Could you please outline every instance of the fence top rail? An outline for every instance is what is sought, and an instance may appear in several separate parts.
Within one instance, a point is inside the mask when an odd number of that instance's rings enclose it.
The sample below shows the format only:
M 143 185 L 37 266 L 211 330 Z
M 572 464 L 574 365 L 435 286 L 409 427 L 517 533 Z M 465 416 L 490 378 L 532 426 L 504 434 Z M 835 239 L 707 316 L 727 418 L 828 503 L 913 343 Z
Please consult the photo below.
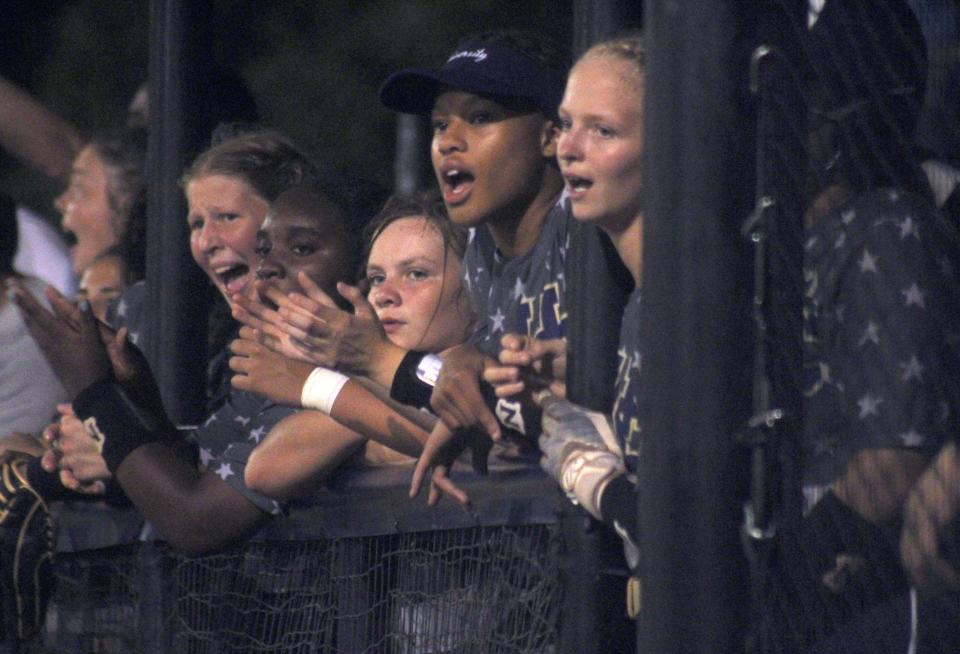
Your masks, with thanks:
M 427 507 L 425 490 L 417 499 L 410 500 L 407 493 L 413 464 L 345 469 L 310 496 L 292 503 L 287 515 L 270 521 L 252 538 L 259 540 L 309 540 L 373 536 L 477 527 L 557 523 L 561 512 L 570 510 L 556 485 L 534 463 L 491 460 L 489 475 L 485 476 L 460 468 L 455 471 L 456 481 L 471 497 L 471 506 L 466 509 L 445 498 L 435 507 Z M 76 502 L 55 504 L 58 552 L 74 552 L 136 542 L 151 532 L 135 509 L 116 509 L 99 502 Z

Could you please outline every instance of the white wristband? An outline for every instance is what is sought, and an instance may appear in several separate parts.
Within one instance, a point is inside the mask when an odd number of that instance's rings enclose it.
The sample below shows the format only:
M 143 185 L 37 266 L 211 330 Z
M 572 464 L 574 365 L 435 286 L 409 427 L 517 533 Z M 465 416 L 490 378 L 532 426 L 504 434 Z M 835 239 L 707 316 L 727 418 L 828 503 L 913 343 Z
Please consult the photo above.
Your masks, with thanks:
M 336 399 L 343 387 L 350 378 L 338 372 L 322 367 L 318 367 L 313 370 L 304 384 L 301 394 L 301 404 L 304 408 L 318 410 L 329 415 Z

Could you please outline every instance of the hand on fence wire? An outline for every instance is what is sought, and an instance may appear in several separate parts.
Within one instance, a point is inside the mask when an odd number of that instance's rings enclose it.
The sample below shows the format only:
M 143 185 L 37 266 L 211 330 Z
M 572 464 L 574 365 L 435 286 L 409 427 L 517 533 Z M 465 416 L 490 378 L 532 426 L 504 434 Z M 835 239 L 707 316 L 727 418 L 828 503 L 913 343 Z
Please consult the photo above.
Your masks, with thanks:
M 500 440 L 502 435 L 499 422 L 487 405 L 480 387 L 485 369 L 491 366 L 497 366 L 496 361 L 485 355 L 470 344 L 461 344 L 446 351 L 438 379 L 431 396 L 431 407 L 450 431 L 455 432 L 468 428 L 481 428 L 491 439 Z
M 104 481 L 112 477 L 101 454 L 101 444 L 92 437 L 81 420 L 77 418 L 70 404 L 62 404 L 57 406 L 61 420 L 45 428 L 42 439 L 49 445 L 49 450 L 43 454 L 41 465 L 48 472 L 54 472 L 58 470 L 61 482 L 64 487 L 74 491 L 89 494 L 102 494 L 106 491 Z
M 428 473 L 430 474 L 430 488 L 427 505 L 434 506 L 442 493 L 464 506 L 470 506 L 469 496 L 450 479 L 449 474 L 457 458 L 467 449 L 471 449 L 473 468 L 482 474 L 487 474 L 487 459 L 493 443 L 487 434 L 477 429 L 461 429 L 453 432 L 442 422 L 438 422 L 433 429 L 416 464 L 410 488 L 410 498 L 417 496 Z
M 300 406 L 303 386 L 313 369 L 313 365 L 289 358 L 270 349 L 259 342 L 257 330 L 245 326 L 240 329 L 239 337 L 229 345 L 233 355 L 229 361 L 230 369 L 237 373 L 232 377 L 231 384 L 236 388 L 261 395 L 281 404 L 292 406 Z
M 48 310 L 18 281 L 12 281 L 9 287 L 13 295 L 13 301 L 19 308 L 27 329 L 71 396 L 75 396 L 86 387 L 96 382 L 110 377 L 112 373 L 111 364 L 104 343 L 105 335 L 101 335 L 100 325 L 86 302 L 82 309 L 63 296 L 52 287 L 47 287 L 46 294 L 52 310 Z
M 956 555 L 960 545 L 957 541 L 958 531 L 954 527 L 960 514 L 960 460 L 954 443 L 948 443 L 931 463 L 912 489 L 905 504 L 900 546 L 902 562 L 913 585 L 924 595 L 935 595 L 943 592 L 960 590 L 960 573 L 956 567 L 960 560 Z M 954 556 L 947 554 L 952 549 Z
M 560 397 L 566 397 L 565 377 L 566 373 L 566 342 L 562 339 L 539 340 L 533 337 L 510 333 L 503 336 L 501 343 L 502 349 L 499 356 L 499 366 L 489 366 L 484 372 L 484 379 L 494 386 L 497 397 L 506 398 L 523 394 L 527 400 L 539 391 L 546 389 L 553 395 Z

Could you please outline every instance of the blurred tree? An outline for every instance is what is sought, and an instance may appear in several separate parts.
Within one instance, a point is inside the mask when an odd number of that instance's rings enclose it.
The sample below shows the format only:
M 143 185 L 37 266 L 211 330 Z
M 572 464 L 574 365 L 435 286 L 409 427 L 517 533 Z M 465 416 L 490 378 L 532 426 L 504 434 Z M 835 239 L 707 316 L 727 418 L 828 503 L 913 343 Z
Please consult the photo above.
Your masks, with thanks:
M 472 32 L 503 27 L 535 28 L 565 43 L 571 42 L 571 0 L 530 0 L 520 3 L 503 0 L 466 0 L 457 4 L 438 0 L 343 0 L 318 3 L 299 0 L 214 0 L 214 48 L 217 61 L 237 68 L 251 87 L 266 124 L 286 132 L 315 155 L 323 165 L 357 174 L 389 187 L 391 182 L 394 139 L 394 115 L 380 106 L 375 95 L 380 84 L 392 71 L 405 66 L 439 66 L 460 37 Z M 34 38 L 21 49 L 24 57 L 42 57 L 28 64 L 36 72 L 28 79 L 17 79 L 48 105 L 88 133 L 123 122 L 128 101 L 147 71 L 148 2 L 120 3 L 110 0 L 44 1 L 44 12 L 22 11 L 21 30 L 50 36 Z M 0 189 L 54 217 L 50 202 L 60 186 L 5 158 L 0 163 Z

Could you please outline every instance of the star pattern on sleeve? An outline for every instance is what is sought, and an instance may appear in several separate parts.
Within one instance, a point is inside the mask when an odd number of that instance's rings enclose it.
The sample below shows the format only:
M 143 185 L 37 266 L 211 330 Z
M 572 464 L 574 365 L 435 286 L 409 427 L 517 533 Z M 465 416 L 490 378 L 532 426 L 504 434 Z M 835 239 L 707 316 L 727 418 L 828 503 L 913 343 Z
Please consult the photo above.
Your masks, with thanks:
M 915 281 L 911 286 L 901 291 L 904 296 L 904 302 L 905 306 L 910 306 L 915 305 L 922 309 L 925 309 L 925 293 L 918 286 Z
M 234 474 L 231 465 L 228 463 L 221 463 L 215 473 L 223 480 L 225 481 Z
M 524 285 L 519 277 L 518 277 L 515 283 L 512 295 L 513 300 L 518 300 L 522 298 L 525 293 L 525 289 Z
M 912 216 L 907 215 L 902 222 L 899 223 L 900 233 L 900 238 L 905 239 L 910 236 L 919 239 L 919 234 L 916 223 L 913 220 Z
M 922 435 L 912 428 L 909 430 L 899 435 L 900 440 L 905 447 L 919 447 L 924 443 L 925 439 Z
M 900 379 L 905 382 L 912 380 L 922 381 L 922 374 L 925 368 L 920 362 L 914 354 L 908 361 L 900 363 L 901 374 Z
M 817 279 L 820 284 L 806 284 L 804 304 L 804 368 L 813 380 L 819 365 L 821 380 L 804 390 L 808 457 L 806 478 L 823 484 L 834 480 L 854 453 L 865 447 L 935 448 L 958 424 L 955 393 L 960 387 L 960 366 L 955 356 L 960 349 L 960 296 L 949 241 L 931 207 L 914 195 L 882 190 L 855 199 L 850 208 L 826 218 L 809 229 L 805 239 L 804 280 Z M 831 384 L 824 380 L 822 370 L 833 370 Z
M 856 402 L 859 407 L 859 418 L 862 420 L 872 415 L 877 417 L 879 414 L 879 407 L 883 400 L 881 397 L 875 396 L 869 393 L 867 393 Z
M 496 313 L 488 317 L 491 323 L 491 333 L 502 332 L 504 331 L 504 322 L 506 318 L 498 306 Z
M 858 263 L 861 274 L 869 272 L 877 273 L 877 258 L 870 253 L 868 249 L 864 248 L 862 256 Z
M 872 321 L 868 321 L 867 325 L 863 332 L 863 333 L 858 342 L 858 346 L 864 346 L 868 341 L 878 345 L 880 344 L 879 329 L 879 325 Z
M 266 429 L 263 425 L 261 425 L 254 429 L 251 429 L 249 433 L 248 440 L 252 440 L 254 442 L 259 444 L 261 440 Z

